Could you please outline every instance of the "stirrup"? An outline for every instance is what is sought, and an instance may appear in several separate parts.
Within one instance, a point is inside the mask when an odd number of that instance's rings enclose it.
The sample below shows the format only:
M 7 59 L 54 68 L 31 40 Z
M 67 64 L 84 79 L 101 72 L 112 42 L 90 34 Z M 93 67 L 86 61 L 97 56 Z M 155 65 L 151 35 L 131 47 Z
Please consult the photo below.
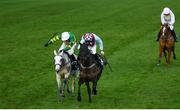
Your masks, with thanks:
M 76 63 L 76 61 L 74 61 L 70 64 L 75 65 Z

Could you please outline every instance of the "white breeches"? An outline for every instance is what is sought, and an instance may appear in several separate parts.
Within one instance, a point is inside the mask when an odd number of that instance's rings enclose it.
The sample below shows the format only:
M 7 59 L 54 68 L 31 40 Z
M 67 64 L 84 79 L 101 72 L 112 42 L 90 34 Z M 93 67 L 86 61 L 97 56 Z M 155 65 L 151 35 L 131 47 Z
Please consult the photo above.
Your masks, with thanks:
M 96 45 L 92 46 L 94 47 L 88 46 L 88 48 L 91 52 L 92 54 L 96 54 Z

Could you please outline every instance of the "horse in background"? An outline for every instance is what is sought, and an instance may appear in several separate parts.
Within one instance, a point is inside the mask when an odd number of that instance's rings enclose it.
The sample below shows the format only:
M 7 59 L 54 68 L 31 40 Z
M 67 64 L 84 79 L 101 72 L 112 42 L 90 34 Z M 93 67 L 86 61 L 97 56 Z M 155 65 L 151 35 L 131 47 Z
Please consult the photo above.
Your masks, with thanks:
M 99 81 L 102 71 L 102 70 L 98 65 L 96 59 L 95 61 L 95 56 L 92 54 L 91 53 L 86 44 L 80 44 L 80 47 L 78 59 L 78 63 L 80 67 L 78 68 L 80 68 L 80 72 L 78 84 L 78 95 L 77 100 L 80 101 L 81 101 L 81 86 L 84 82 L 86 84 L 87 88 L 87 90 L 89 98 L 89 102 L 93 101 L 91 99 L 91 91 L 90 82 L 92 82 L 93 83 L 92 88 L 93 89 L 92 92 L 95 96 L 97 93 L 97 88 L 96 90 L 98 79 Z
M 171 51 L 172 53 L 173 51 L 173 59 L 176 59 L 175 50 L 175 40 L 172 35 L 171 32 L 170 28 L 169 28 L 168 24 L 164 24 L 166 25 L 162 25 L 161 28 L 160 32 L 159 47 L 159 57 L 157 65 L 160 65 L 161 60 L 162 56 L 162 54 L 163 52 L 166 60 L 167 65 L 168 64 L 170 64 Z M 167 51 L 168 53 L 165 52 Z
M 72 93 L 74 96 L 75 88 L 75 81 L 79 74 L 79 70 L 72 70 L 71 62 L 69 57 L 68 56 L 66 52 L 62 51 L 59 52 L 61 53 L 57 53 L 55 49 L 54 52 L 54 61 L 56 74 L 56 78 L 58 89 L 58 93 L 59 97 L 58 97 L 60 101 L 64 101 L 63 100 L 65 96 L 65 90 L 67 86 L 67 92 L 70 93 L 69 87 L 68 84 L 68 79 L 71 78 L 72 78 Z M 62 80 L 63 79 L 65 80 Z

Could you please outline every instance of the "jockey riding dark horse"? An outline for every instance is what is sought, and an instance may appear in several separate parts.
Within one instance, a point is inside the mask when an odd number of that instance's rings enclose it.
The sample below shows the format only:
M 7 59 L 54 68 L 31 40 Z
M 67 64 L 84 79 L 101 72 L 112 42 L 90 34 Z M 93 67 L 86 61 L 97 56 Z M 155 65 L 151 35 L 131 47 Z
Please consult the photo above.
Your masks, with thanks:
M 96 34 L 92 33 L 87 33 L 83 35 L 81 40 L 80 42 L 81 44 L 85 44 L 89 47 L 88 48 L 91 52 L 91 54 L 93 54 L 95 58 L 95 61 L 96 59 L 98 65 L 101 69 L 102 70 L 103 70 L 103 66 L 107 64 L 106 63 L 105 59 L 103 59 L 104 52 L 103 49 L 103 43 L 100 37 L 99 38 Z M 101 55 L 97 53 L 96 52 L 97 44 L 98 44 L 100 51 Z
M 89 82 L 92 82 L 93 84 L 92 88 L 92 92 L 95 96 L 97 93 L 97 88 L 96 90 L 97 83 L 100 78 L 102 71 L 102 70 L 98 65 L 95 57 L 88 48 L 89 47 L 85 44 L 80 44 L 80 49 L 78 57 L 78 64 L 80 65 L 79 69 L 80 67 L 80 72 L 78 86 L 78 98 L 77 96 L 78 101 L 81 101 L 81 89 L 80 89 L 82 84 L 84 83 L 86 84 L 89 98 L 89 102 L 91 102 L 91 86 L 90 88 Z

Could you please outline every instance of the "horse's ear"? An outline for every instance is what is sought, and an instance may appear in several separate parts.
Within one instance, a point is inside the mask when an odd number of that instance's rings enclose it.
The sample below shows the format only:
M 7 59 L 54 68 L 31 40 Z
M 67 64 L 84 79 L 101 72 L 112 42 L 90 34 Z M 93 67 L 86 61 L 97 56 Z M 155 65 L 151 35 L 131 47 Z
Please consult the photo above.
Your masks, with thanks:
M 55 49 L 54 51 L 54 55 L 57 55 L 57 53 Z

